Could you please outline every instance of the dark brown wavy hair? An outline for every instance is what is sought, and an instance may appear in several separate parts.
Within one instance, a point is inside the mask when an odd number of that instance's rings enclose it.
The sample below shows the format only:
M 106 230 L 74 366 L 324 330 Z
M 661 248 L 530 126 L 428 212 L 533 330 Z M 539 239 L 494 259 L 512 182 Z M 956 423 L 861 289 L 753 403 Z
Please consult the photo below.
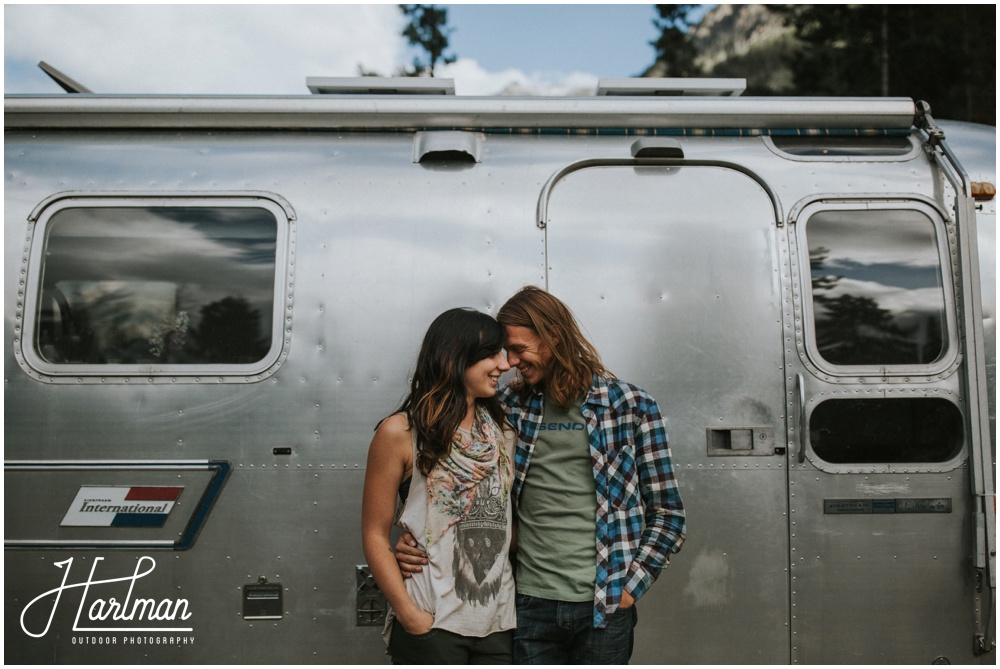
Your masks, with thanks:
M 575 400 L 589 392 L 594 374 L 609 379 L 615 378 L 604 366 L 594 346 L 583 336 L 572 312 L 562 301 L 549 293 L 535 286 L 525 286 L 507 301 L 499 310 L 497 319 L 503 326 L 520 326 L 532 329 L 551 351 L 554 356 L 543 384 L 551 399 L 559 406 L 566 410 Z M 515 390 L 527 391 L 526 385 L 520 380 L 512 384 Z
M 406 413 L 411 428 L 417 431 L 417 466 L 426 476 L 439 461 L 448 456 L 456 432 L 467 411 L 467 392 L 464 375 L 467 369 L 477 362 L 500 352 L 504 344 L 504 329 L 493 317 L 470 308 L 456 308 L 442 313 L 433 321 L 425 335 L 417 360 L 410 391 L 397 411 Z M 477 403 L 484 405 L 498 425 L 504 426 L 505 414 L 498 398 L 494 397 L 476 399 Z

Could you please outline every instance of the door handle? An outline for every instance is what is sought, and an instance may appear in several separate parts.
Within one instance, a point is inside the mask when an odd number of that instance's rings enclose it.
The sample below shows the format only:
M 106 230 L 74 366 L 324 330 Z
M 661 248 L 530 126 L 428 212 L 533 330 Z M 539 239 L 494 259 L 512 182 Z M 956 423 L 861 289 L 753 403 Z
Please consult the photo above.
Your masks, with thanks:
M 797 423 L 796 428 L 798 432 L 798 441 L 797 462 L 803 465 L 805 458 L 805 399 L 804 378 L 801 373 L 796 373 L 796 388 L 798 403 Z

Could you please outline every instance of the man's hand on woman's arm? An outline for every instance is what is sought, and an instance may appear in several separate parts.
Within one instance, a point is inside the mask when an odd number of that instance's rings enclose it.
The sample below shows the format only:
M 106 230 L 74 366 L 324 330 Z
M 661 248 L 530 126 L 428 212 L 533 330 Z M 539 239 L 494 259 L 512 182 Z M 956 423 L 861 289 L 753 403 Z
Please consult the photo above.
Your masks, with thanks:
M 403 578 L 412 578 L 412 573 L 418 573 L 422 571 L 422 566 L 427 564 L 427 557 L 425 552 L 417 547 L 417 543 L 413 536 L 408 532 L 404 532 L 400 537 L 395 546 L 395 557 Z

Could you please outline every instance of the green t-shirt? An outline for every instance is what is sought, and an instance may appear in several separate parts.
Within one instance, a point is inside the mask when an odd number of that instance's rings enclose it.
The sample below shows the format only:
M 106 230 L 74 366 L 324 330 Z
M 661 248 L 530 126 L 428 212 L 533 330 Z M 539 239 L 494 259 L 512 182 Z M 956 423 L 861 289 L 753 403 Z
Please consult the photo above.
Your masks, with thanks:
M 553 403 L 546 394 L 542 421 L 521 493 L 518 509 L 518 564 L 516 581 L 517 593 L 554 600 L 580 602 L 593 601 L 596 569 L 596 491 L 586 425 L 578 403 L 574 403 L 567 412 Z

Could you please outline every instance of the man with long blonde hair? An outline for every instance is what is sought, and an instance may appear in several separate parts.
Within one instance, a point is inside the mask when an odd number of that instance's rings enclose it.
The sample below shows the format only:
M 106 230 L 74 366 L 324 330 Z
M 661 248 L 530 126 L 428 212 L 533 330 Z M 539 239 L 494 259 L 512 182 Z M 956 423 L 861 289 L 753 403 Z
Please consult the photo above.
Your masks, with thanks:
M 663 417 L 654 399 L 638 387 L 615 378 L 602 363 L 593 345 L 583 336 L 570 309 L 556 297 L 539 288 L 527 285 L 501 306 L 496 319 L 505 327 L 508 363 L 519 370 L 519 378 L 500 394 L 518 434 L 512 495 L 518 514 L 517 607 L 514 660 L 522 664 L 590 663 L 626 664 L 631 653 L 636 601 L 641 598 L 684 541 L 686 526 L 683 506 L 675 480 Z

